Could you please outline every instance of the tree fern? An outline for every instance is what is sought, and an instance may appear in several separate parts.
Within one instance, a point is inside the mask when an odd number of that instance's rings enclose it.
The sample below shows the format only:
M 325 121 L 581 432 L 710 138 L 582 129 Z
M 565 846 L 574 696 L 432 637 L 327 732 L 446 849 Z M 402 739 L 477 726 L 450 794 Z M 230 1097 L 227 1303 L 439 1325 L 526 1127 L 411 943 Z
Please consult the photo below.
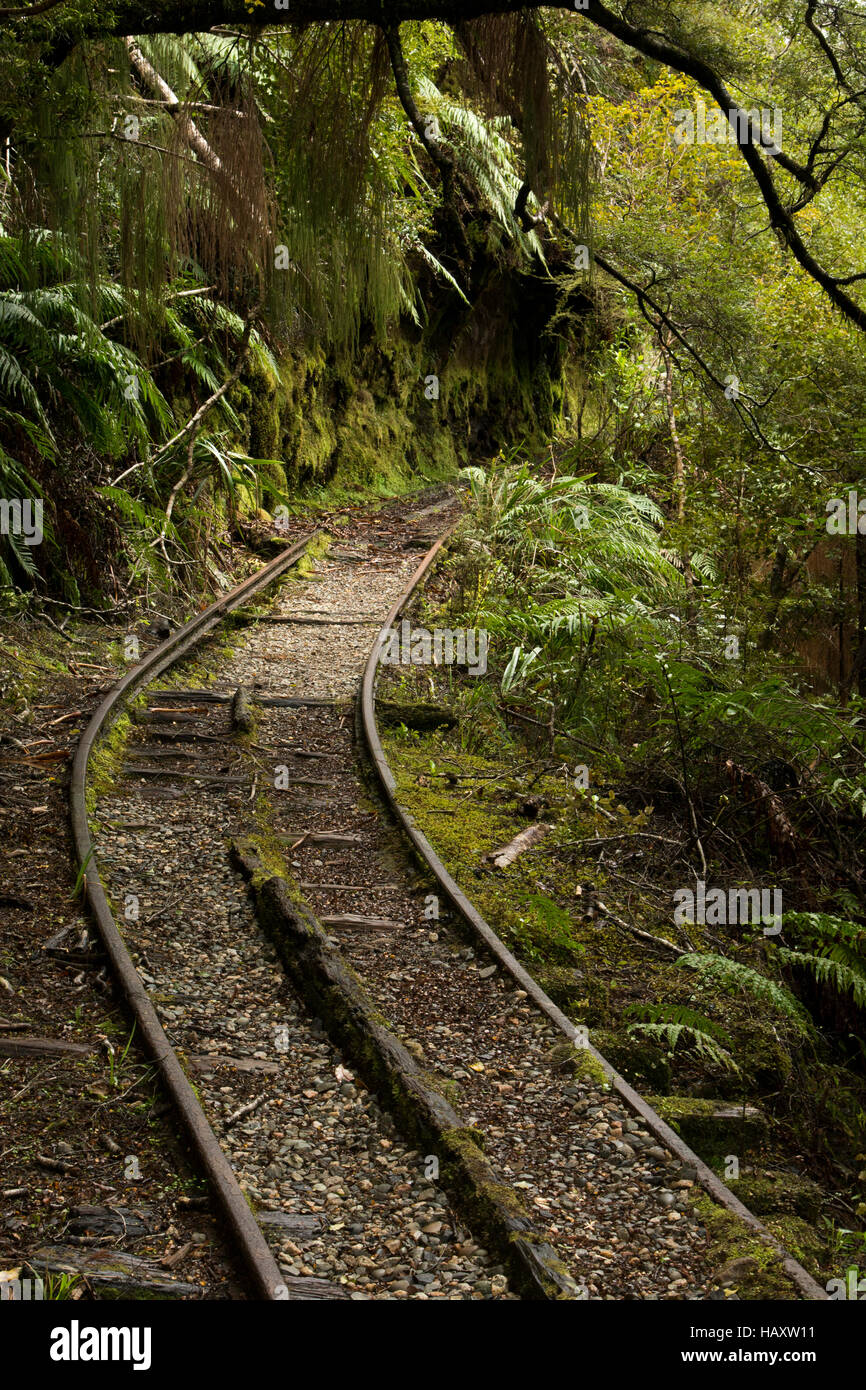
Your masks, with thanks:
M 515 218 L 514 209 L 522 180 L 515 167 L 515 154 L 505 134 L 513 129 L 506 117 L 483 117 L 468 104 L 458 102 L 443 94 L 431 79 L 421 76 L 417 82 L 418 96 L 425 110 L 441 121 L 443 134 L 451 143 L 459 163 L 475 185 L 487 206 L 525 259 L 537 259 L 544 265 L 543 249 L 536 232 L 524 232 Z
M 453 275 L 442 264 L 424 244 L 418 236 L 412 240 L 413 247 L 434 272 L 449 284 L 468 306 L 469 301 Z

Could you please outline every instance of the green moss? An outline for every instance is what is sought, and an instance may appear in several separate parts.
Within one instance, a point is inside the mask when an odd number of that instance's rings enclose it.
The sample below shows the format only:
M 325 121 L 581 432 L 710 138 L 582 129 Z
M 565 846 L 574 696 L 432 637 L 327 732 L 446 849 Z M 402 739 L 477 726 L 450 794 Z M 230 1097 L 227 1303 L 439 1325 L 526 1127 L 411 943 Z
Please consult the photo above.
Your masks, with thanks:
M 592 1082 L 604 1089 L 608 1089 L 610 1085 L 609 1078 L 602 1065 L 594 1055 L 586 1048 L 576 1048 L 573 1069 L 574 1076 L 578 1079 Z
M 286 502 L 289 491 L 289 487 L 285 467 L 275 460 L 266 460 L 259 464 L 258 475 L 262 490 L 263 503 L 272 507 Z
M 624 1029 L 595 1029 L 592 1034 L 592 1042 L 617 1071 L 628 1081 L 639 1089 L 652 1091 L 665 1095 L 671 1090 L 671 1061 L 660 1047 L 637 1036 L 632 1036 Z
M 107 733 L 92 751 L 88 760 L 87 781 L 85 793 L 85 800 L 88 816 L 94 812 L 98 798 L 108 796 L 115 789 L 124 760 L 133 725 L 129 711 L 119 715 Z M 140 695 L 129 708 L 140 705 L 142 697 Z
M 529 1213 L 512 1187 L 493 1178 L 482 1151 L 477 1142 L 477 1131 L 470 1128 L 462 1127 L 442 1132 L 442 1141 L 445 1151 L 445 1164 L 457 1156 L 463 1172 L 450 1175 L 461 1187 L 465 1187 L 467 1174 L 471 1179 L 472 1192 L 470 1199 L 478 1220 L 489 1233 L 491 1220 L 498 1224 L 499 1212 L 504 1210 L 512 1220 L 529 1222 Z
M 791 1300 L 799 1298 L 796 1290 L 782 1267 L 782 1257 L 765 1235 L 753 1231 L 737 1216 L 717 1204 L 703 1191 L 691 1199 L 690 1205 L 706 1229 L 709 1242 L 708 1264 L 718 1273 L 733 1260 L 746 1259 L 754 1260 L 756 1266 L 743 1273 L 735 1286 L 739 1299 L 764 1300 Z
M 298 562 L 292 569 L 292 578 L 296 581 L 303 581 L 307 579 L 315 572 L 316 562 L 326 556 L 331 544 L 331 537 L 325 532 L 321 532 L 311 539 Z
M 454 1108 L 458 1109 L 462 1098 L 459 1084 L 452 1078 L 447 1078 L 436 1072 L 429 1070 L 423 1070 L 422 1074 L 425 1084 L 443 1096 Z
M 275 458 L 279 445 L 280 421 L 277 381 L 270 373 L 259 367 L 255 376 L 249 418 L 249 451 L 252 457 L 263 459 Z
M 647 1100 L 670 1126 L 677 1133 L 707 1161 L 733 1153 L 740 1155 L 764 1143 L 768 1133 L 768 1121 L 764 1113 L 753 1106 L 744 1107 L 712 1099 L 677 1095 L 673 1096 L 646 1096 Z
M 429 839 L 455 879 L 509 948 L 513 950 L 556 1001 L 592 1026 L 599 1026 L 609 1014 L 605 983 L 597 978 L 594 965 L 596 951 L 603 961 L 611 950 L 611 932 L 601 921 L 585 919 L 579 870 L 569 853 L 556 866 L 556 895 L 543 891 L 537 879 L 549 871 L 550 855 L 581 833 L 595 834 L 595 811 L 583 803 L 569 784 L 553 775 L 533 779 L 533 792 L 550 801 L 544 817 L 554 828 L 539 848 L 519 857 L 505 872 L 486 867 L 482 855 L 509 842 L 528 822 L 521 808 L 521 788 L 514 772 L 515 751 L 505 758 L 486 756 L 460 747 L 461 731 L 423 735 L 383 728 L 383 748 L 397 782 L 397 797 Z M 398 670 L 395 683 L 387 691 L 387 698 L 408 699 L 408 688 L 401 685 L 402 671 Z M 605 874 L 595 872 L 598 891 L 605 889 Z M 618 955 L 632 952 L 628 945 Z
M 822 1236 L 807 1220 L 797 1216 L 777 1214 L 761 1216 L 767 1228 L 782 1244 L 787 1251 L 822 1285 L 839 1273 L 831 1248 Z
M 64 653 L 61 648 L 56 656 L 50 648 L 59 640 L 53 634 L 41 632 L 31 640 L 12 624 L 0 631 L 0 645 L 4 653 L 3 688 L 0 697 L 0 709 L 11 709 L 21 703 L 28 705 L 39 698 L 46 688 L 45 675 L 69 675 Z
M 584 973 L 573 966 L 543 961 L 537 964 L 533 970 L 534 978 L 552 1001 L 565 1010 L 571 1010 L 585 995 Z
M 814 1182 L 805 1176 L 777 1169 L 767 1169 L 759 1173 L 748 1173 L 735 1180 L 729 1180 L 728 1185 L 750 1210 L 762 1217 L 784 1217 L 789 1215 L 814 1223 L 818 1223 L 824 1199 L 822 1189 Z
M 239 504 L 248 513 L 273 504 L 284 485 L 299 506 L 320 505 L 324 489 L 330 506 L 360 495 L 399 496 L 417 485 L 417 479 L 446 480 L 486 446 L 490 455 L 507 442 L 542 443 L 561 417 L 567 394 L 559 377 L 562 349 L 551 340 L 552 361 L 527 362 L 507 311 L 515 292 L 508 271 L 503 282 L 511 298 L 491 290 L 501 277 L 501 266 L 477 314 L 487 325 L 482 336 L 433 317 L 420 339 L 396 332 L 391 342 L 370 341 L 350 355 L 330 353 L 310 342 L 281 356 L 276 377 L 259 363 L 250 363 L 230 396 L 240 421 L 241 446 L 254 458 L 281 460 L 285 477 L 275 480 L 261 467 L 259 484 L 239 491 Z M 425 399 L 424 380 L 432 370 L 440 376 L 440 399 Z M 447 353 L 437 345 L 439 338 L 448 343 Z

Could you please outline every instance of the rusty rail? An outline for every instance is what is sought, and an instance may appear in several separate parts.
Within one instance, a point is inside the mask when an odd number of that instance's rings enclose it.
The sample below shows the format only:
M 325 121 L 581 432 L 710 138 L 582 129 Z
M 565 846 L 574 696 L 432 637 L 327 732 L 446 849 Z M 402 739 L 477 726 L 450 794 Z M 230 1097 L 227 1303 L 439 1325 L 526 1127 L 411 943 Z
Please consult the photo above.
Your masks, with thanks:
M 210 1182 L 214 1198 L 237 1245 L 257 1297 L 267 1300 L 284 1300 L 287 1296 L 280 1270 L 240 1188 L 236 1176 L 165 1033 L 116 924 L 98 873 L 96 854 L 87 819 L 86 783 L 89 758 L 101 734 L 120 714 L 131 694 L 140 686 L 153 680 L 207 636 L 226 616 L 255 596 L 293 565 L 304 552 L 317 531 L 292 544 L 284 552 L 172 634 L 129 671 L 100 704 L 80 739 L 71 773 L 70 804 L 73 841 L 80 869 L 84 873 L 85 894 L 115 975 L 144 1042 L 156 1062 L 162 1080 L 178 1112 L 196 1154 Z
M 383 792 L 393 816 L 405 832 L 418 855 L 457 914 L 490 953 L 570 1042 L 587 1048 L 603 1068 L 613 1089 L 643 1121 L 656 1138 L 685 1164 L 696 1169 L 699 1184 L 720 1205 L 743 1221 L 751 1230 L 765 1238 L 779 1254 L 783 1267 L 802 1298 L 815 1301 L 827 1299 L 827 1294 L 730 1189 L 582 1035 L 508 949 L 456 883 L 422 831 L 397 800 L 395 780 L 383 752 L 375 717 L 375 686 L 382 642 L 417 590 L 452 531 L 448 532 L 429 550 L 393 606 L 378 635 L 367 662 L 359 693 L 358 714 L 362 735 Z

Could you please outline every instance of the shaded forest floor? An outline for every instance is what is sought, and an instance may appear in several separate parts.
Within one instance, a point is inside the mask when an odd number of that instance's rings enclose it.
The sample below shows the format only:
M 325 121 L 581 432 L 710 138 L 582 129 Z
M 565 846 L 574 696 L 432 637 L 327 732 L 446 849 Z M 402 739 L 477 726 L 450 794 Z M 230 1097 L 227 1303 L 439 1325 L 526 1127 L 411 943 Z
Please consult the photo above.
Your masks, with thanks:
M 819 1023 L 811 1038 L 765 1001 L 678 964 L 680 957 L 721 951 L 746 966 L 760 968 L 768 947 L 760 925 L 715 926 L 674 922 L 674 893 L 700 873 L 686 806 L 662 786 L 628 784 L 594 752 L 588 789 L 575 776 L 585 756 L 577 745 L 507 711 L 499 701 L 498 678 L 441 667 L 403 665 L 385 668 L 379 697 L 392 703 L 384 736 L 386 754 L 398 782 L 398 795 L 472 902 L 571 1020 L 588 1027 L 591 1041 L 766 1224 L 820 1283 L 843 1275 L 862 1253 L 858 1207 L 861 1178 L 866 1079 L 843 1026 L 824 1026 L 819 1000 L 800 990 Z M 761 836 L 744 833 L 730 847 L 713 844 L 708 877 L 782 889 L 787 909 L 808 909 L 801 864 L 768 865 Z M 661 1015 L 709 1027 L 725 1058 L 641 1032 L 640 1023 Z M 415 609 L 414 627 L 451 626 L 445 582 L 435 580 Z M 534 824 L 546 830 L 506 868 L 496 868 L 492 855 Z M 491 664 L 503 665 L 503 654 L 491 652 Z
M 433 702 L 457 719 L 452 727 L 425 731 L 389 726 L 384 740 L 402 799 L 479 910 L 573 1021 L 587 1025 L 594 1045 L 639 1089 L 822 1284 L 856 1261 L 858 1139 L 857 1120 L 866 1107 L 866 1087 L 861 1070 L 824 1040 L 807 1045 L 788 1024 L 749 996 L 698 985 L 693 973 L 676 965 L 677 951 L 712 951 L 728 928 L 672 926 L 671 895 L 688 877 L 690 838 L 685 808 L 647 787 L 620 785 L 597 765 L 588 791 L 574 784 L 580 749 L 549 738 L 547 730 L 501 717 L 491 676 L 475 680 L 440 670 L 399 667 L 385 672 L 380 693 L 385 700 Z M 135 634 L 142 652 L 159 639 L 160 616 L 132 608 L 101 623 L 80 618 L 58 630 L 23 615 L 0 624 L 0 740 L 3 746 L 0 816 L 8 866 L 0 903 L 0 1023 L 96 1044 L 87 1058 L 45 1062 L 37 1073 L 10 1059 L 0 1069 L 13 1140 L 4 1155 L 4 1188 L 27 1188 L 3 1221 L 1 1259 L 13 1264 L 29 1246 L 54 1237 L 70 1207 L 121 1187 L 123 1158 L 148 1153 L 148 1183 L 135 1193 L 164 1208 L 162 1254 L 202 1232 L 204 1218 L 176 1201 L 196 1195 L 196 1184 L 146 1058 L 129 1035 L 106 971 L 46 956 L 44 942 L 62 931 L 62 948 L 88 949 L 68 834 L 65 788 L 75 741 L 100 698 L 125 671 L 124 642 Z M 661 1003 L 710 1018 L 736 1066 L 643 1038 L 631 1028 Z M 783 887 L 788 903 L 798 902 L 798 867 L 768 873 L 756 850 L 753 862 L 729 861 L 730 876 Z M 539 821 L 552 829 L 504 871 L 483 857 Z M 211 1253 L 199 1262 L 199 1276 L 208 1287 L 230 1289 L 228 1273 Z M 737 942 L 743 961 L 759 961 L 763 946 L 760 933 Z M 248 548 L 236 547 L 233 572 L 238 579 L 260 561 Z M 338 535 L 346 508 L 323 512 L 314 519 Z M 288 539 L 313 528 L 308 513 L 291 520 Z M 486 713 L 465 703 L 484 683 Z M 185 617 L 177 601 L 158 604 L 177 623 Z M 120 1077 L 104 1036 L 125 1058 Z M 45 1169 L 36 1155 L 53 1157 L 65 1170 Z M 439 602 L 435 580 L 421 614 Z

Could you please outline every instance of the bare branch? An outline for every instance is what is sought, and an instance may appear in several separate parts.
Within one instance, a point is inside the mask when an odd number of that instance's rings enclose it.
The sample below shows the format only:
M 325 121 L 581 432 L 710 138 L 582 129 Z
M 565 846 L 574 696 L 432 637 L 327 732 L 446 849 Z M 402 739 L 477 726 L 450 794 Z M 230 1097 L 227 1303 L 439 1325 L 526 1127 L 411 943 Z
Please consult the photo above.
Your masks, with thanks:
M 0 8 L 0 19 L 25 18 L 43 13 L 59 5 L 64 0 L 38 0 L 40 2 L 28 7 L 18 8 Z

